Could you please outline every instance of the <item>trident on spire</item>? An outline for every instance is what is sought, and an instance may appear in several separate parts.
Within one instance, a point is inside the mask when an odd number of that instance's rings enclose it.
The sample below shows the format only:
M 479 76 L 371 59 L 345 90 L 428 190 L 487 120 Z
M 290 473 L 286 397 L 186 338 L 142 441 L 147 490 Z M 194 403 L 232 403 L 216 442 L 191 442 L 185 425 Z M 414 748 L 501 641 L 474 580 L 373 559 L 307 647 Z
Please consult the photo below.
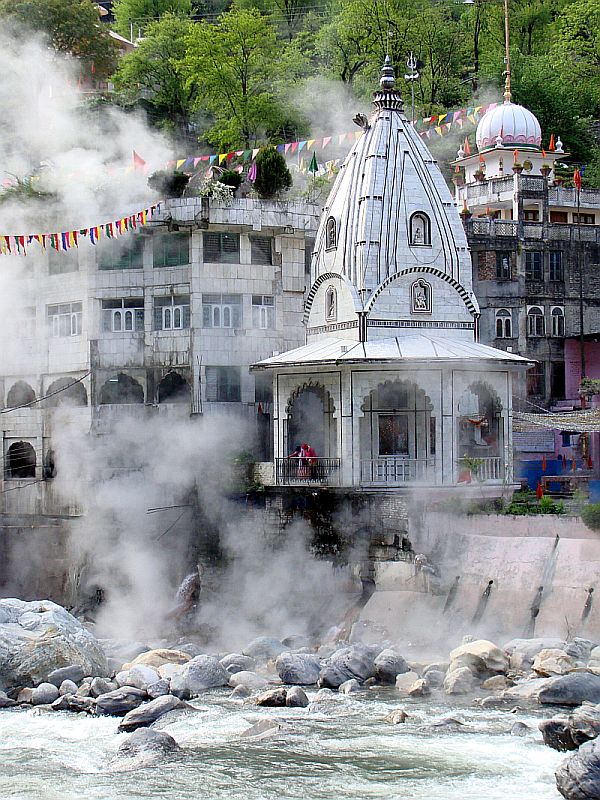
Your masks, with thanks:
M 508 0 L 504 0 L 505 33 L 505 57 L 504 59 L 505 69 L 504 73 L 505 77 L 505 84 L 504 99 L 507 103 L 511 102 L 512 95 L 511 94 L 511 75 L 510 64 L 509 41 L 509 28 L 508 5 Z

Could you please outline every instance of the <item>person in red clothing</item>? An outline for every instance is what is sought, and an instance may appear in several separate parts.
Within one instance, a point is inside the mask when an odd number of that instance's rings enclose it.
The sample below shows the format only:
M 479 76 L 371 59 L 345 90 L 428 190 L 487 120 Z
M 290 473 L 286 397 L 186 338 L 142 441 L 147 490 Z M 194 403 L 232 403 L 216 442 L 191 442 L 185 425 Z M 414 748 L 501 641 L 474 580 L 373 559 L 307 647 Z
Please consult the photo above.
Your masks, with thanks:
M 307 443 L 305 442 L 301 444 L 302 450 L 302 455 L 308 468 L 306 476 L 314 480 L 317 476 L 317 455 L 314 449 Z

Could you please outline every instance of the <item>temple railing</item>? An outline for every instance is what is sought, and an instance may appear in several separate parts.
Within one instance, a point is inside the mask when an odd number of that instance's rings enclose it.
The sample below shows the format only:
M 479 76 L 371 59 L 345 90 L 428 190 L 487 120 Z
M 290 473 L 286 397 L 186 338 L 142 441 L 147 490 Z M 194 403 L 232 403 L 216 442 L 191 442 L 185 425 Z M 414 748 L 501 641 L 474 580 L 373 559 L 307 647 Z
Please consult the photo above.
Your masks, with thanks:
M 392 456 L 382 456 L 375 459 L 361 460 L 361 484 L 368 484 L 386 486 L 395 486 L 418 482 L 431 484 L 435 483 L 435 458 L 421 459 L 410 459 Z
M 340 458 L 324 458 L 302 459 L 295 457 L 275 459 L 275 484 L 280 485 L 305 485 L 309 484 L 324 485 L 339 485 L 340 477 Z

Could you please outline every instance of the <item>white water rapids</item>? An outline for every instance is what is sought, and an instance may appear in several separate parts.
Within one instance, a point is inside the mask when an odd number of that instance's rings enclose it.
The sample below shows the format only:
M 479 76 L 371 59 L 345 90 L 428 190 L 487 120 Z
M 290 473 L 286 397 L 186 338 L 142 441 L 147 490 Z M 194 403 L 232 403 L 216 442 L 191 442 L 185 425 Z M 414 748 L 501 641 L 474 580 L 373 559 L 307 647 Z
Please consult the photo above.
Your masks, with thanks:
M 518 714 L 469 706 L 447 706 L 444 702 L 402 700 L 396 690 L 379 688 L 351 696 L 337 695 L 304 709 L 269 709 L 227 700 L 228 690 L 213 690 L 193 702 L 198 711 L 180 713 L 154 725 L 172 735 L 184 750 L 173 758 L 162 758 L 152 766 L 119 772 L 110 764 L 126 734 L 117 734 L 118 719 L 38 710 L 0 710 L 0 797 L 22 800 L 131 800 L 135 798 L 160 798 L 164 800 L 267 800 L 285 798 L 304 800 L 551 800 L 561 799 L 554 784 L 554 770 L 564 756 L 543 745 L 537 724 L 549 711 Z M 260 739 L 239 738 L 243 731 L 265 716 L 286 722 L 283 732 Z M 386 715 L 399 707 L 410 713 L 407 722 L 397 726 L 384 721 Z M 465 723 L 457 729 L 429 728 L 430 724 L 450 716 Z M 523 737 L 511 736 L 511 727 L 520 720 L 532 729 Z

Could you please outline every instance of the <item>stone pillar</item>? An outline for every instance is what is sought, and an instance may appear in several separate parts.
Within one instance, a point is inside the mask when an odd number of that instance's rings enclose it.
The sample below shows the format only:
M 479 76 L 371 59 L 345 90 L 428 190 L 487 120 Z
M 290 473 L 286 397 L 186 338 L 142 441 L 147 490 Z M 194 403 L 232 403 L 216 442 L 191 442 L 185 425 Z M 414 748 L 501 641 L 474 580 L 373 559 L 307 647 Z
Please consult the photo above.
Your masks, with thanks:
M 351 369 L 342 370 L 341 377 L 341 395 L 337 420 L 338 434 L 338 453 L 341 460 L 340 475 L 340 485 L 346 487 L 358 485 L 360 481 L 360 460 L 359 443 L 355 442 L 356 432 L 353 418 L 352 397 L 352 374 Z
M 442 428 L 440 437 L 441 445 L 440 458 L 436 457 L 436 464 L 440 464 L 441 468 L 440 481 L 443 485 L 452 485 L 455 481 L 455 475 L 456 463 L 458 456 L 455 450 L 457 441 L 456 428 L 456 422 L 458 410 L 454 405 L 453 371 L 449 369 L 443 369 L 442 374 L 441 413 Z

